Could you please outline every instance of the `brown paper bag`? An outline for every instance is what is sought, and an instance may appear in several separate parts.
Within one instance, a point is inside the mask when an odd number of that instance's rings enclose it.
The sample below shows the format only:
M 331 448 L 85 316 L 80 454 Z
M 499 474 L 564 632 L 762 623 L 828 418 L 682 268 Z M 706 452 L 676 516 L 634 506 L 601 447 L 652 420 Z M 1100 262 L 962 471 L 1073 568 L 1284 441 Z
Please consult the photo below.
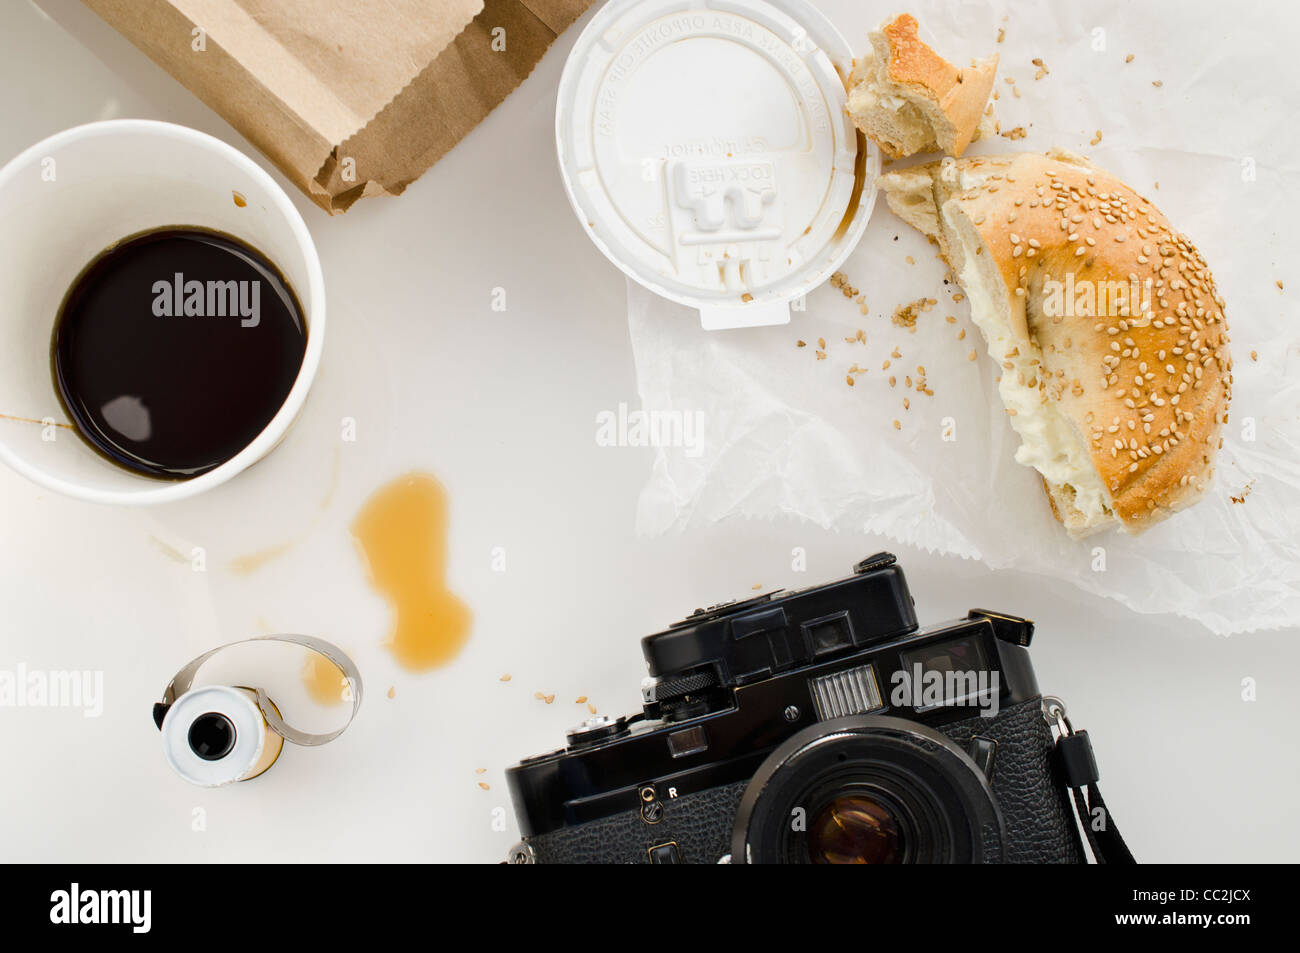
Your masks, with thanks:
M 400 193 L 461 139 L 527 77 L 556 36 L 574 21 L 593 0 L 82 0 L 87 5 L 253 142 L 297 185 L 328 212 L 343 212 L 362 196 Z

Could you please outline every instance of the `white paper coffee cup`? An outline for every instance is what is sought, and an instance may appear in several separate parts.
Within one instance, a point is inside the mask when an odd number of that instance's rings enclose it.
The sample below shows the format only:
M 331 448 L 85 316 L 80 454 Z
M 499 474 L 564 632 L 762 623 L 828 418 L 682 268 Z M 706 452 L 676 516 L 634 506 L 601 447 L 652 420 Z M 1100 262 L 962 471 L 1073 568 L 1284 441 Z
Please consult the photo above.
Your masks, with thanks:
M 0 460 L 41 485 L 84 500 L 121 504 L 147 504 L 187 498 L 225 482 L 269 452 L 285 434 L 302 407 L 319 364 L 325 328 L 325 297 L 320 262 L 305 223 L 283 190 L 251 159 L 218 139 L 182 126 L 146 120 L 117 120 L 74 127 L 33 145 L 0 170 L 0 351 Z M 263 253 L 287 278 L 301 304 L 308 334 L 304 359 L 291 391 L 277 414 L 250 444 L 222 465 L 189 480 L 170 482 L 135 474 L 104 459 L 73 432 L 56 424 L 68 423 L 52 378 L 50 350 L 53 329 L 63 297 L 84 267 L 115 242 L 141 232 L 168 226 L 194 226 L 228 233 Z

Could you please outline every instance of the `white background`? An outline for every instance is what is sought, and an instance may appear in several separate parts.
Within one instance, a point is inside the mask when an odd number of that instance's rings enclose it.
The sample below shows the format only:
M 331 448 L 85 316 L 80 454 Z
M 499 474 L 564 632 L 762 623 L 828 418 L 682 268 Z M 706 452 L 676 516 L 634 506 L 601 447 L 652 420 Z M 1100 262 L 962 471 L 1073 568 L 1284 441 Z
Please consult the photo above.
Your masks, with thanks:
M 943 621 L 978 605 L 1030 616 L 1039 626 L 1032 654 L 1043 690 L 1063 696 L 1095 742 L 1108 802 L 1139 860 L 1293 860 L 1300 838 L 1295 741 L 1300 633 L 1280 630 L 1222 640 L 1177 617 L 1141 616 L 1061 583 L 796 524 L 727 522 L 684 537 L 636 539 L 631 528 L 652 452 L 595 445 L 596 414 L 638 401 L 625 317 L 625 280 L 586 239 L 566 202 L 553 157 L 553 98 L 571 30 L 508 101 L 398 200 L 366 200 L 333 220 L 284 183 L 316 238 L 325 269 L 330 321 L 321 371 L 301 423 L 271 458 L 201 499 L 147 511 L 102 508 L 57 498 L 7 471 L 0 472 L 0 668 L 102 670 L 106 695 L 101 718 L 63 709 L 0 708 L 0 859 L 91 861 L 498 861 L 517 837 L 502 774 L 513 760 L 557 746 L 585 709 L 573 702 L 582 693 L 610 714 L 636 710 L 643 668 L 638 638 L 705 604 L 767 588 L 825 582 L 880 548 L 899 552 L 924 622 Z M 210 792 L 188 786 L 165 767 L 149 709 L 176 668 L 217 642 L 277 631 L 306 631 L 337 642 L 353 655 L 366 678 L 367 698 L 351 730 L 326 749 L 289 749 L 263 779 Z M 54 131 L 95 119 L 138 116 L 179 122 L 220 136 L 271 168 L 233 129 L 73 0 L 14 0 L 0 35 L 0 161 Z M 388 609 L 369 588 L 346 528 L 370 491 L 413 468 L 437 474 L 451 496 L 450 585 L 476 613 L 471 642 L 453 665 L 426 675 L 403 673 L 382 647 Z M 855 43 L 889 9 L 845 0 L 819 3 Z M 230 568 L 237 559 L 280 546 L 285 551 L 252 573 Z M 197 573 L 167 552 L 207 551 L 207 572 Z M 341 418 L 357 420 L 357 441 L 339 440 Z M 807 573 L 791 572 L 792 548 L 807 550 Z M 508 311 L 490 310 L 493 288 L 506 288 Z M 1245 678 L 1258 681 L 1258 701 L 1241 700 Z M 496 547 L 506 551 L 506 572 L 490 567 Z M 195 809 L 203 809 L 207 829 L 194 831 Z

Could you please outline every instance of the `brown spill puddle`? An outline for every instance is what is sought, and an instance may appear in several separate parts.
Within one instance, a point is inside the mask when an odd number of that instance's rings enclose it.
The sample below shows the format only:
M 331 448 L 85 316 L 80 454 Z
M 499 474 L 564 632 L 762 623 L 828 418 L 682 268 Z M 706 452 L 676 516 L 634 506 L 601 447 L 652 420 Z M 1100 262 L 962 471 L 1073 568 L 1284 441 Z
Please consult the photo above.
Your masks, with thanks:
M 447 663 L 460 651 L 468 637 L 473 613 L 444 583 L 447 565 L 448 501 L 444 486 L 430 474 L 409 473 L 385 485 L 368 500 L 350 528 L 364 558 L 372 585 L 389 603 L 393 618 L 386 645 L 402 667 L 420 672 Z
M 329 659 L 317 652 L 308 651 L 301 675 L 303 683 L 310 698 L 319 705 L 332 705 L 340 703 L 345 700 L 347 683 L 345 673 Z

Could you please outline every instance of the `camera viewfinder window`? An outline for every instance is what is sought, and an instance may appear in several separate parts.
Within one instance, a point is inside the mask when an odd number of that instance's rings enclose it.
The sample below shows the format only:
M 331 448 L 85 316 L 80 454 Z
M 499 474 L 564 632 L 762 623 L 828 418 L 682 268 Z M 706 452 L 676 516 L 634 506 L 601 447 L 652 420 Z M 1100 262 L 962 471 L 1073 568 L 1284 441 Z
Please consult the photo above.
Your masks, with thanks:
M 851 647 L 854 643 L 852 629 L 847 613 L 840 613 L 805 623 L 803 627 L 806 644 L 815 658 Z

